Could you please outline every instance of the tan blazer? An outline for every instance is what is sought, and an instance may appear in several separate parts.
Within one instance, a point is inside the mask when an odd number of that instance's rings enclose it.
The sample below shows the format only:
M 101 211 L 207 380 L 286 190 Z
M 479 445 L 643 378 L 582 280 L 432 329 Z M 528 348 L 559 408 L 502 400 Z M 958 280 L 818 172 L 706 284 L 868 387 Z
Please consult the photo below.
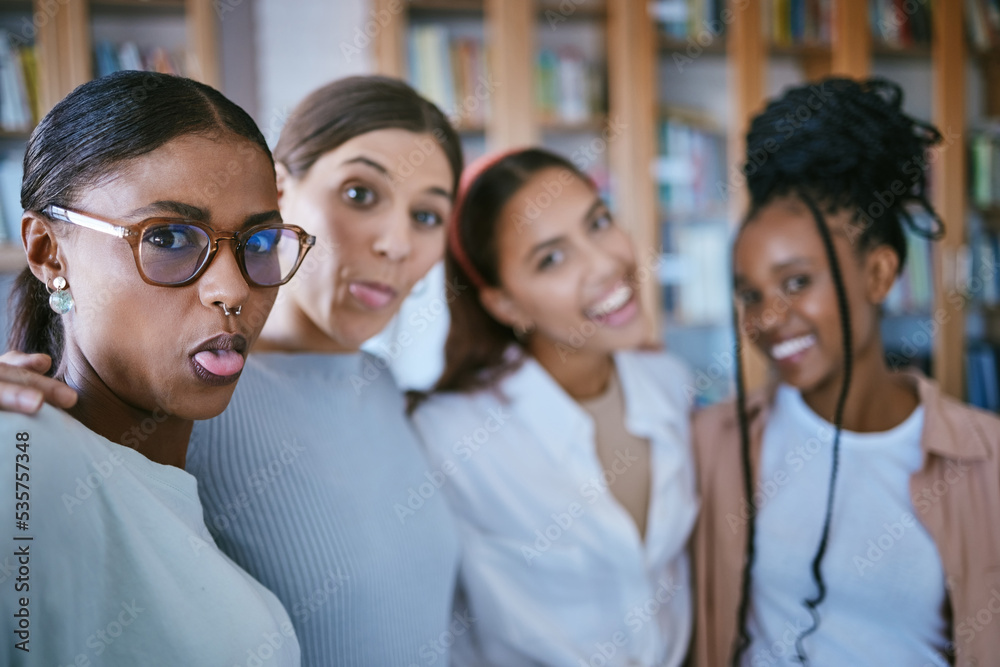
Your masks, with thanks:
M 922 437 L 923 465 L 910 479 L 910 489 L 917 516 L 936 543 L 944 567 L 952 613 L 952 636 L 955 666 L 1000 665 L 1000 418 L 968 406 L 942 394 L 935 383 L 916 373 L 908 373 L 916 385 L 926 415 Z M 734 402 L 712 406 L 695 416 L 693 435 L 702 507 L 694 538 L 694 560 L 697 608 L 694 654 L 698 667 L 716 667 L 728 664 L 737 632 L 739 596 L 746 541 L 746 503 L 741 473 L 739 428 Z M 763 429 L 769 413 L 773 391 L 761 391 L 747 398 L 753 470 L 758 467 Z

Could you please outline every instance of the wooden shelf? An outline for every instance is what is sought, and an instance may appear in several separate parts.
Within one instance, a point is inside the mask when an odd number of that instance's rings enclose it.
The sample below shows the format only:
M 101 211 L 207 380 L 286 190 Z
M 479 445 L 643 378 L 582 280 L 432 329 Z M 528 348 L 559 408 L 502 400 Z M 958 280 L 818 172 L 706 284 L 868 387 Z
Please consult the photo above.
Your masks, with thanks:
M 185 0 L 92 0 L 90 4 L 92 14 L 123 13 L 131 14 L 140 13 L 172 13 L 183 14 L 185 10 Z
M 995 207 L 991 208 L 974 210 L 982 217 L 984 225 L 991 231 L 1000 233 L 1000 207 Z
M 454 125 L 456 131 L 460 134 L 466 135 L 477 134 L 481 134 L 485 132 L 485 125 L 481 123 L 459 123 Z
M 576 122 L 570 122 L 559 119 L 539 119 L 538 124 L 541 132 L 570 134 L 573 133 L 590 133 L 599 132 L 604 129 L 607 123 L 607 117 L 604 115 L 599 116 Z
M 15 273 L 27 266 L 26 258 L 24 250 L 20 243 L 15 243 L 9 240 L 0 241 L 0 273 Z
M 409 11 L 436 11 L 459 12 L 482 12 L 484 8 L 483 0 L 410 0 L 409 5 Z
M 0 130 L 0 141 L 27 141 L 31 134 L 32 130 L 10 131 Z
M 769 54 L 773 56 L 783 56 L 800 58 L 805 57 L 823 57 L 828 58 L 832 56 L 832 47 L 828 44 L 795 44 L 785 45 L 771 44 L 769 47 Z
M 658 44 L 658 49 L 661 55 L 668 55 L 674 53 L 679 53 L 686 57 L 692 57 L 687 54 L 687 50 L 692 46 L 689 42 L 665 34 L 661 32 L 657 36 Z M 722 56 L 726 56 L 726 39 L 723 34 L 713 40 L 709 45 L 703 46 L 695 42 L 696 45 L 702 49 L 701 53 Z
M 872 56 L 877 58 L 907 60 L 928 60 L 931 56 L 931 47 L 928 45 L 920 45 L 908 47 L 894 47 L 877 40 L 872 43 Z

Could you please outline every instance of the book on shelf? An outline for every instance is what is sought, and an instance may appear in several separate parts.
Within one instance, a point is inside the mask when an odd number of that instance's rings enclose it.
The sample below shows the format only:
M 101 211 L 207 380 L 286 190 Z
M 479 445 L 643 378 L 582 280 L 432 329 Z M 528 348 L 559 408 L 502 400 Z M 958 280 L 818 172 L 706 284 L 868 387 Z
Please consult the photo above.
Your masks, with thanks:
M 17 46 L 7 31 L 0 30 L 0 88 L 0 130 L 7 132 L 29 132 L 37 122 L 39 117 L 38 94 L 38 68 L 34 47 L 29 45 Z
M 677 109 L 667 109 L 661 115 L 657 128 L 657 157 L 654 167 L 654 174 L 659 190 L 659 206 L 668 219 L 714 218 L 726 215 L 725 190 L 719 186 L 726 183 L 726 137 L 723 131 L 704 121 L 706 114 L 696 111 Z
M 906 231 L 907 249 L 907 257 L 903 272 L 897 279 L 884 303 L 884 311 L 890 315 L 909 315 L 930 313 L 933 303 L 933 278 L 932 249 L 930 241 Z
M 927 0 L 869 0 L 871 32 L 874 38 L 889 48 L 904 49 L 920 46 L 929 46 L 931 42 L 931 2 Z
M 832 0 L 771 0 L 764 3 L 764 23 L 771 44 L 782 47 L 811 44 L 829 44 L 831 40 L 832 22 Z
M 657 22 L 664 34 L 671 39 L 682 41 L 690 37 L 697 37 L 706 32 L 715 39 L 723 36 L 725 31 L 725 23 L 722 19 L 722 13 L 725 7 L 725 0 L 657 0 L 649 3 L 649 16 Z
M 481 127 L 485 121 L 489 105 L 489 96 L 482 93 L 487 85 L 485 54 L 481 40 L 465 37 L 451 37 L 446 26 L 435 24 L 411 25 L 408 36 L 408 50 L 409 80 L 414 87 L 448 114 L 458 127 Z
M 106 40 L 102 40 L 97 42 L 94 48 L 95 72 L 98 77 L 104 76 L 119 71 L 128 70 L 151 71 L 167 74 L 179 75 L 181 71 L 177 64 L 178 60 L 166 49 L 160 46 L 145 48 L 139 47 L 135 42 L 129 41 L 118 44 Z
M 22 178 L 22 171 L 23 151 L 13 150 L 0 151 L 0 241 L 12 241 L 19 242 L 21 230 L 21 219 L 23 211 L 20 205 L 20 190 Z
M 965 12 L 969 42 L 976 51 L 985 52 L 995 48 L 1000 42 L 1000 0 L 965 0 Z
M 966 379 L 968 400 L 971 405 L 995 412 L 1000 412 L 1000 347 L 986 342 L 979 342 L 969 346 L 966 352 Z
M 971 201 L 977 209 L 994 209 L 1000 207 L 1000 123 L 995 121 L 986 124 L 972 134 L 969 145 L 969 177 Z
M 665 259 L 671 263 L 676 276 L 673 284 L 665 286 L 665 297 L 669 312 L 675 322 L 682 325 L 712 325 L 728 322 L 731 312 L 731 295 L 728 263 L 719 261 L 719 257 L 728 257 L 731 232 L 725 221 L 712 224 L 681 225 L 669 230 L 670 251 Z
M 969 239 L 969 273 L 967 282 L 969 298 L 976 304 L 995 307 L 1000 306 L 1000 257 L 1000 233 L 980 228 L 972 233 Z
M 564 48 L 558 50 L 542 49 L 537 56 L 535 68 L 536 105 L 542 120 L 548 122 L 561 122 L 569 124 L 583 123 L 600 116 L 604 112 L 603 95 L 603 81 L 599 64 L 586 60 L 580 52 L 574 49 Z

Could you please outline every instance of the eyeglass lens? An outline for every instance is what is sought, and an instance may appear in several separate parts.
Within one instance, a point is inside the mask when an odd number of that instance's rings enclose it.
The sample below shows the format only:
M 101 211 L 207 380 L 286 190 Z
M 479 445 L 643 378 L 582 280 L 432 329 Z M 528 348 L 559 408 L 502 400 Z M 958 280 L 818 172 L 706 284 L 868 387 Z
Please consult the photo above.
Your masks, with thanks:
M 202 268 L 210 252 L 210 237 L 201 227 L 179 223 L 164 223 L 150 226 L 144 233 L 139 250 L 140 263 L 144 272 L 149 279 L 164 284 L 176 284 L 186 282 Z M 293 230 L 277 228 L 262 228 L 244 241 L 242 248 L 242 261 L 249 279 L 261 286 L 279 285 L 294 269 L 300 252 L 300 242 L 298 236 Z

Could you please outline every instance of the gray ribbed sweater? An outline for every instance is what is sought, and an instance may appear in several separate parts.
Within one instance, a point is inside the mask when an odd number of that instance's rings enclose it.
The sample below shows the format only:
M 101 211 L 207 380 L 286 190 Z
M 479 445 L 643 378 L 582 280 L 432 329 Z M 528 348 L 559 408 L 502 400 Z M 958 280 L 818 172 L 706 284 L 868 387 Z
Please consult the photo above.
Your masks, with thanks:
M 426 482 L 433 477 L 404 413 L 404 401 L 390 374 L 366 354 L 251 354 L 229 407 L 219 418 L 195 424 L 185 468 L 197 478 L 206 522 L 223 551 L 276 594 L 289 612 L 302 648 L 303 664 L 317 667 L 447 665 L 447 639 L 459 547 L 454 525 L 441 492 Z

